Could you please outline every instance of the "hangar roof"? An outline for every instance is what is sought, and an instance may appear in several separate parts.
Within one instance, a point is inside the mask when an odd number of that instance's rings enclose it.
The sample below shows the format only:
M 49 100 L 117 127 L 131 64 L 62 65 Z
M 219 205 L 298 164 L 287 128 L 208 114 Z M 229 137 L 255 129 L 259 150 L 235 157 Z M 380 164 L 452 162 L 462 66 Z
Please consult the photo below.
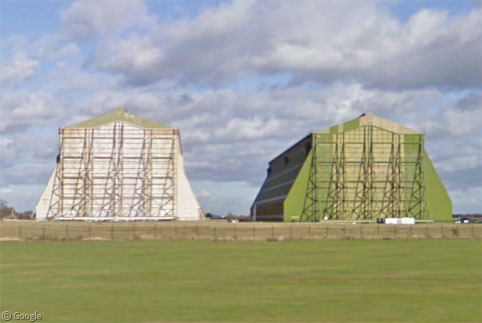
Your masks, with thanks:
M 318 133 L 340 133 L 352 130 L 361 126 L 373 126 L 387 130 L 395 133 L 402 134 L 422 134 L 422 132 L 418 132 L 414 130 L 396 123 L 377 117 L 368 112 L 364 113 L 357 118 L 353 120 L 318 131 Z
M 125 109 L 119 108 L 111 112 L 89 120 L 78 123 L 65 127 L 66 128 L 93 128 L 113 122 L 118 121 L 124 121 L 137 126 L 144 128 L 171 128 L 167 126 L 157 122 L 151 121 L 129 113 Z
M 369 112 L 366 112 L 361 115 L 355 119 L 327 128 L 314 132 L 315 133 L 327 133 L 332 134 L 341 133 L 353 130 L 361 126 L 365 126 L 369 125 L 384 129 L 395 133 L 402 134 L 415 134 L 420 135 L 424 133 L 418 132 L 414 130 L 396 123 L 380 118 L 375 116 Z M 295 148 L 302 142 L 313 134 L 310 133 L 271 160 L 270 164 L 281 157 L 287 154 L 291 150 Z

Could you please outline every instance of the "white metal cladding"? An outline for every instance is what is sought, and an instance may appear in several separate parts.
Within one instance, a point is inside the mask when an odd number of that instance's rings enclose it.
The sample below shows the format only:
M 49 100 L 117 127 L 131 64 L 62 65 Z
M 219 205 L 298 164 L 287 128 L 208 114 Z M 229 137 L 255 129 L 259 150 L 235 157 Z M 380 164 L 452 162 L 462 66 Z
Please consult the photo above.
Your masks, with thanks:
M 202 212 L 185 175 L 178 130 L 167 128 L 158 129 L 141 128 L 122 121 L 117 121 L 94 128 L 65 128 L 60 130 L 60 152 L 56 168 L 37 206 L 37 219 L 54 218 L 60 219 L 117 220 L 149 219 L 168 220 L 172 219 L 189 220 L 199 220 Z M 181 205 L 181 212 L 177 211 Z

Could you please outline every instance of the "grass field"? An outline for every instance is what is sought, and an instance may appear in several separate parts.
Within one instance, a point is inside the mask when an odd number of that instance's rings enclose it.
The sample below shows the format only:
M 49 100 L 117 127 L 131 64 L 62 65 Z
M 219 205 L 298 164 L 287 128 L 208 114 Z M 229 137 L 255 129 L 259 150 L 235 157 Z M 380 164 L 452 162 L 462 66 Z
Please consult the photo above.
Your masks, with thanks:
M 295 321 L 394 322 L 418 321 L 423 322 L 478 322 L 482 321 L 481 304 L 481 240 L 347 240 L 323 241 L 253 242 L 169 241 L 81 242 L 15 242 L 1 243 L 1 311 L 27 313 L 40 312 L 43 316 L 42 322 L 81 322 L 224 321 L 291 322 Z

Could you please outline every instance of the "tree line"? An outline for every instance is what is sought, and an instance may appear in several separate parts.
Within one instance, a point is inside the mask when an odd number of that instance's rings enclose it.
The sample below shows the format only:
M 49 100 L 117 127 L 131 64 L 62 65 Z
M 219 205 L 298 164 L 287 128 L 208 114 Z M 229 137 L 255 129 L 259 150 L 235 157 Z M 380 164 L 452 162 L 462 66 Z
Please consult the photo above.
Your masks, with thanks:
M 17 212 L 14 207 L 9 206 L 7 201 L 3 199 L 0 199 L 0 220 L 7 219 L 23 219 L 27 220 L 33 218 L 33 211 L 30 210 L 22 212 Z

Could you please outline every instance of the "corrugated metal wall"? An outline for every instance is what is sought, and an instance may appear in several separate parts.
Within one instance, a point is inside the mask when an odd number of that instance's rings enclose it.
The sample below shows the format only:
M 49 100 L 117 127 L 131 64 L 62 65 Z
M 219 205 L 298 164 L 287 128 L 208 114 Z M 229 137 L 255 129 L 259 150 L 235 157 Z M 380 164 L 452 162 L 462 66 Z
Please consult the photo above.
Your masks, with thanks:
M 282 221 L 284 212 L 284 202 L 300 171 L 311 149 L 311 135 L 309 135 L 270 162 L 267 177 L 260 190 L 256 198 L 252 208 L 252 214 L 256 213 L 256 220 L 263 221 Z

